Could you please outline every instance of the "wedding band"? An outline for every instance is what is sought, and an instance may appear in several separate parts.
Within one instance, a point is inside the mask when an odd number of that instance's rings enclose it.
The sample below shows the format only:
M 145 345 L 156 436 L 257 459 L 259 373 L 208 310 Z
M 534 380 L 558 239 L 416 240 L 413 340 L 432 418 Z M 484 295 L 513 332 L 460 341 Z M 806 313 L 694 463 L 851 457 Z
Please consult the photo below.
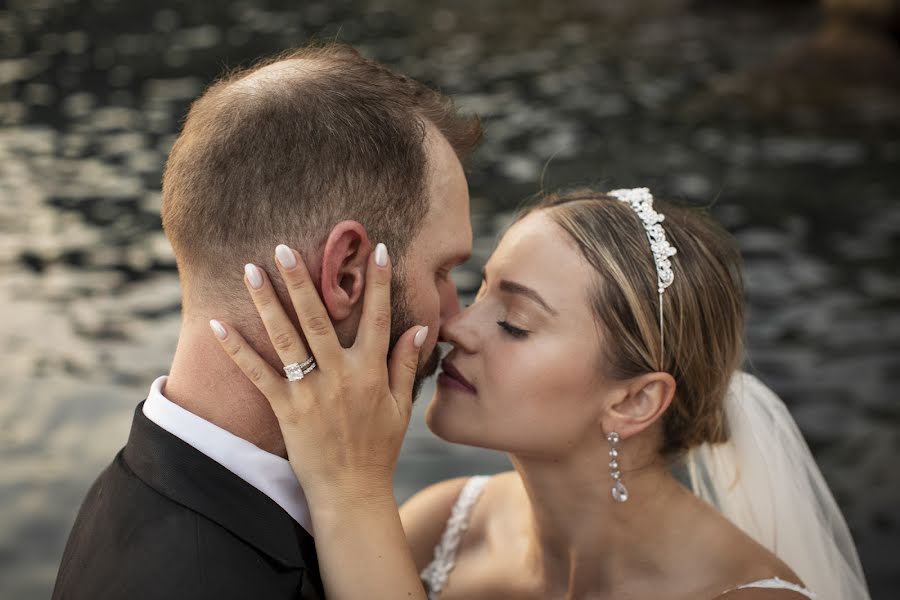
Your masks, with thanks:
M 317 367 L 314 357 L 310 357 L 302 363 L 295 362 L 283 367 L 289 381 L 298 381 L 303 379 L 308 374 Z

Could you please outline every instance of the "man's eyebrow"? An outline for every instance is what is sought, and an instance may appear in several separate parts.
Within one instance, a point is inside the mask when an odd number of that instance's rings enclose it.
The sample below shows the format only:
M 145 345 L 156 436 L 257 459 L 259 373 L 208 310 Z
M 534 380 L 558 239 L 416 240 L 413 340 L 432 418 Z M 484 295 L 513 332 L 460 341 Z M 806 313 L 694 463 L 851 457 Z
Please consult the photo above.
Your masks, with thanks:
M 507 280 L 501 280 L 498 287 L 505 292 L 524 296 L 534 301 L 553 316 L 557 316 L 558 312 L 549 306 L 549 304 L 533 289 L 515 282 Z M 482 268 L 482 279 L 487 281 L 486 271 Z

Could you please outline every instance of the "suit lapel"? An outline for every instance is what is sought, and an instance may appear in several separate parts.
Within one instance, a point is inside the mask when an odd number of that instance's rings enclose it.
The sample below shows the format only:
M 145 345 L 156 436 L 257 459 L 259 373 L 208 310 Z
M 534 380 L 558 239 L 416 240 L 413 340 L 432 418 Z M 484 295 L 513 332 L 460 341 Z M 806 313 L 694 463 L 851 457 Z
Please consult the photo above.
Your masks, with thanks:
M 131 431 L 123 453 L 126 465 L 145 483 L 170 499 L 193 510 L 221 526 L 286 568 L 304 568 L 304 580 L 310 577 L 309 585 L 321 591 L 313 538 L 281 507 L 260 491 L 218 463 L 148 419 L 143 413 L 143 401 L 136 408 Z

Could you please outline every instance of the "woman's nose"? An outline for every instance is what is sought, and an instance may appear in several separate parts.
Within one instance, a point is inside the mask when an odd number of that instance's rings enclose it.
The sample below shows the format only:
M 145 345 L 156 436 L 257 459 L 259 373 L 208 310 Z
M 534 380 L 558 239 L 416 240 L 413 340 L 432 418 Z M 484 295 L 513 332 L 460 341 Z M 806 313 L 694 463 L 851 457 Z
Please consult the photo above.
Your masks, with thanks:
M 470 307 L 460 312 L 457 305 L 457 313 L 449 318 L 442 320 L 442 324 L 438 336 L 439 341 L 450 343 L 468 352 L 473 352 L 477 345 L 477 331 L 472 326 L 472 316 Z

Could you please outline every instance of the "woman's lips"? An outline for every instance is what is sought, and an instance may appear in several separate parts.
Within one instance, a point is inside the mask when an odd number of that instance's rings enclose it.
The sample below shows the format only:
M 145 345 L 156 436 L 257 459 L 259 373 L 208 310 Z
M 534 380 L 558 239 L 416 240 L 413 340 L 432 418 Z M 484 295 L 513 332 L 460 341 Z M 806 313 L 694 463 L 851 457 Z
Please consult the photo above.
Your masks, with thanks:
M 441 364 L 443 371 L 438 377 L 438 384 L 459 389 L 473 394 L 477 393 L 475 388 L 465 378 L 450 362 L 445 359 Z

